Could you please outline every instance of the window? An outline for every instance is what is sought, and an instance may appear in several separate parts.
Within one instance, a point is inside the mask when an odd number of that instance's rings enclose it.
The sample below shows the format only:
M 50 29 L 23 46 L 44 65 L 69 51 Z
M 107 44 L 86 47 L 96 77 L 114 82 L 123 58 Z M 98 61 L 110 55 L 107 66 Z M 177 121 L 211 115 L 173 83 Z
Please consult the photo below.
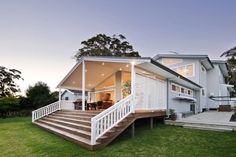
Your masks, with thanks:
M 178 59 L 168 58 L 163 58 L 162 60 L 162 64 L 166 65 L 169 66 L 167 65 L 172 65 L 180 63 L 182 63 L 182 59 Z
M 194 65 L 192 64 L 188 64 L 190 65 L 186 65 L 171 69 L 173 70 L 180 74 L 181 75 L 187 77 L 193 77 L 194 75 Z
M 172 91 L 176 91 L 176 86 L 174 85 L 172 85 Z
M 186 95 L 191 96 L 193 96 L 193 91 L 192 90 L 181 86 L 176 84 L 172 83 L 171 90 L 172 88 L 172 91 L 177 93 Z
M 202 89 L 202 96 L 205 96 L 205 91 L 206 90 Z
M 188 90 L 188 95 L 192 95 L 192 94 L 191 90 Z
M 193 76 L 193 65 L 191 64 L 192 65 L 187 65 L 186 68 L 186 76 Z
M 69 97 L 65 97 L 65 100 L 69 100 Z

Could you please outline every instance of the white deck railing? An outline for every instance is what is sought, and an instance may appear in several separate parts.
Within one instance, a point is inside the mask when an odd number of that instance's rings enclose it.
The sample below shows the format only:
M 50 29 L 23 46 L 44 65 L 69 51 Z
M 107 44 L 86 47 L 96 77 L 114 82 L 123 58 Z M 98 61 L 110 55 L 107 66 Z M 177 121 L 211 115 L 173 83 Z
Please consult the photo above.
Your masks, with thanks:
M 58 100 L 57 102 L 55 102 L 53 103 L 38 109 L 34 111 L 32 111 L 32 122 L 34 122 L 34 121 L 50 114 L 58 110 L 60 110 L 60 105 Z
M 134 112 L 134 99 L 132 95 L 129 95 L 129 96 L 124 99 L 123 99 L 115 104 L 109 108 L 100 113 L 91 119 L 91 145 L 95 145 L 96 144 L 96 140 L 102 136 L 106 133 L 111 129 L 125 118 L 131 113 Z

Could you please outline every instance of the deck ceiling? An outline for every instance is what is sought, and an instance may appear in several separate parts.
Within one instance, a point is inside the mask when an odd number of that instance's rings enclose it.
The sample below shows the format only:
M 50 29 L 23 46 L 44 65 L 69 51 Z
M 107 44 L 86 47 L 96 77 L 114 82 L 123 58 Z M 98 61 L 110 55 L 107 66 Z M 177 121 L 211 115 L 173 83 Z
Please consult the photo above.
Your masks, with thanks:
M 85 89 L 88 91 L 92 90 L 94 88 L 103 82 L 104 80 L 109 78 L 118 71 L 122 71 L 129 72 L 131 71 L 131 65 L 129 64 L 123 63 L 119 63 L 91 61 L 85 61 Z M 61 88 L 76 89 L 82 89 L 82 62 L 63 82 L 60 86 Z

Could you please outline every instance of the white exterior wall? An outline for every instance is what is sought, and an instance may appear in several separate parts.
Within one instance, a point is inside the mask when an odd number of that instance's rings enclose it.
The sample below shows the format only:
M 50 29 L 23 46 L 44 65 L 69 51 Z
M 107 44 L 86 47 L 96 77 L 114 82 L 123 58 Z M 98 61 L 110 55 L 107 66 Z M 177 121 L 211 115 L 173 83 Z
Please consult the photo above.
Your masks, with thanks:
M 67 99 L 65 98 L 68 97 L 68 100 L 75 100 L 75 95 L 70 92 L 66 91 L 62 96 L 62 100 L 63 100 Z
M 171 69 L 185 65 L 193 64 L 193 76 L 191 77 L 185 77 L 205 88 L 205 94 L 207 89 L 206 85 L 207 83 L 206 74 L 202 73 L 201 70 L 201 64 L 199 60 L 200 59 L 182 59 L 182 62 L 177 64 L 171 65 L 166 66 Z M 207 96 L 201 96 L 201 91 L 196 91 L 194 92 L 194 96 L 197 100 L 197 102 L 195 104 L 195 108 L 196 112 L 201 112 L 202 110 L 202 108 L 206 107 L 207 102 L 206 97 Z M 176 100 L 170 100 L 171 98 L 169 100 L 169 108 L 172 108 L 170 107 L 171 105 L 174 109 L 176 107 L 177 112 L 185 112 L 190 111 L 190 107 L 186 107 L 191 103 L 187 102 L 176 102 Z M 179 106 L 182 104 L 189 104 L 184 106 Z M 162 63 L 162 61 L 160 58 L 159 62 Z M 170 90 L 170 96 L 172 95 Z M 182 107 L 184 108 L 181 108 Z
M 155 79 L 154 79 L 137 74 L 135 76 L 136 92 L 135 90 L 136 96 L 136 110 L 140 110 L 159 109 L 163 109 L 163 110 L 167 109 L 167 82 L 163 80 Z
M 80 94 L 74 94 L 70 92 L 66 91 L 65 92 L 62 96 L 61 107 L 63 109 L 70 110 L 74 110 L 74 104 L 73 102 L 78 99 L 82 99 L 82 95 Z M 64 100 L 66 99 L 67 96 L 68 98 L 68 100 Z M 87 99 L 87 96 L 85 96 L 85 99 Z
M 185 100 L 178 100 L 174 98 L 177 96 L 187 96 L 186 94 L 182 94 L 172 91 L 172 83 L 169 83 L 169 88 L 168 86 L 169 90 L 168 107 L 169 109 L 173 109 L 178 113 L 186 112 L 190 112 L 190 104 L 191 104 L 193 103 Z M 192 97 L 190 96 L 188 97 L 195 98 L 196 93 L 195 91 L 191 89 L 193 91 L 193 95 Z M 195 104 L 195 111 L 196 109 L 196 102 Z M 179 84 L 175 83 L 173 83 L 177 85 Z M 180 86 L 182 86 L 181 84 Z
M 208 83 L 207 85 L 208 89 L 207 94 L 208 98 L 209 96 L 228 96 L 231 94 L 228 91 L 227 87 L 223 85 L 225 82 L 224 77 L 220 69 L 218 64 L 214 64 L 214 69 L 208 71 L 207 76 Z M 209 108 L 217 108 L 222 104 L 228 104 L 230 103 L 226 101 L 220 102 L 222 101 L 214 101 L 209 98 L 208 99 L 207 102 L 209 106 Z
M 198 64 L 199 76 L 198 74 L 199 80 L 199 84 L 203 87 L 199 93 L 200 95 L 200 111 L 199 109 L 200 113 L 203 109 L 208 109 L 207 98 L 207 72 L 204 66 L 199 62 Z M 204 95 L 202 94 L 202 90 L 204 90 Z

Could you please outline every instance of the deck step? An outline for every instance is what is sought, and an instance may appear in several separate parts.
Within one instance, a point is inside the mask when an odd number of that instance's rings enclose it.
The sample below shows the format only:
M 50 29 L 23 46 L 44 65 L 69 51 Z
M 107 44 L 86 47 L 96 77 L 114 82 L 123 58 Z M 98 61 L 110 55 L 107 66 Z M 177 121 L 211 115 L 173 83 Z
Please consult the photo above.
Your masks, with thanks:
M 66 132 L 68 132 L 72 134 L 74 134 L 80 136 L 84 138 L 90 139 L 91 135 L 91 133 L 87 131 L 82 130 L 70 127 L 56 123 L 52 122 L 42 119 L 41 119 L 36 122 L 41 123 L 42 123 L 49 126 L 62 130 Z
M 78 119 L 74 117 L 74 118 L 69 117 L 65 117 L 58 115 L 50 115 L 47 117 L 51 117 L 52 118 L 61 120 L 74 123 L 79 124 L 86 125 L 87 126 L 91 126 L 91 121 L 90 120 Z
M 64 117 L 72 118 L 80 120 L 91 121 L 91 117 L 86 116 L 72 115 L 67 115 L 56 113 L 52 114 L 51 115 L 51 116 L 55 116 Z
M 62 120 L 59 120 L 55 118 L 51 117 L 44 117 L 46 118 L 42 118 L 45 120 L 56 123 L 67 126 L 72 128 L 79 129 L 86 131 L 91 132 L 91 127 L 89 126 L 77 123 L 70 122 Z
M 135 114 L 131 114 L 104 134 L 102 137 L 98 138 L 95 145 L 91 145 L 91 118 L 98 114 L 100 112 L 92 112 L 90 113 L 86 111 L 85 112 L 79 111 L 73 111 L 61 110 L 39 119 L 34 122 L 33 123 L 45 129 L 66 139 L 81 145 L 82 146 L 91 150 L 99 149 L 100 148 L 104 147 L 114 140 L 120 134 L 133 123 L 136 119 L 140 117 Z M 103 121 L 105 122 L 103 123 L 107 122 L 109 121 Z
M 75 143 L 79 144 L 84 147 L 91 150 L 93 149 L 91 145 L 90 144 L 90 139 L 87 139 L 77 135 L 67 132 L 45 124 L 37 122 L 34 122 L 34 124 L 47 130 L 50 132 L 60 136 L 69 141 L 71 141 Z M 95 146 L 101 144 L 97 141 Z
M 57 112 L 60 113 L 72 115 L 80 115 L 92 117 L 95 116 L 101 112 L 85 112 L 79 111 L 81 112 L 75 111 L 66 111 L 62 110 L 62 111 Z
M 75 118 L 85 117 L 91 119 L 93 116 L 94 118 L 94 115 L 90 115 L 86 114 L 85 115 L 79 114 L 67 114 L 69 113 L 65 114 L 61 112 L 56 112 L 58 113 L 53 113 L 53 115 L 57 115 L 67 117 L 77 117 Z
M 58 112 L 57 113 L 53 113 L 52 115 L 56 115 L 64 117 L 69 117 L 78 119 L 82 118 L 86 118 L 90 119 L 94 116 L 86 115 L 72 114 L 66 114 Z

